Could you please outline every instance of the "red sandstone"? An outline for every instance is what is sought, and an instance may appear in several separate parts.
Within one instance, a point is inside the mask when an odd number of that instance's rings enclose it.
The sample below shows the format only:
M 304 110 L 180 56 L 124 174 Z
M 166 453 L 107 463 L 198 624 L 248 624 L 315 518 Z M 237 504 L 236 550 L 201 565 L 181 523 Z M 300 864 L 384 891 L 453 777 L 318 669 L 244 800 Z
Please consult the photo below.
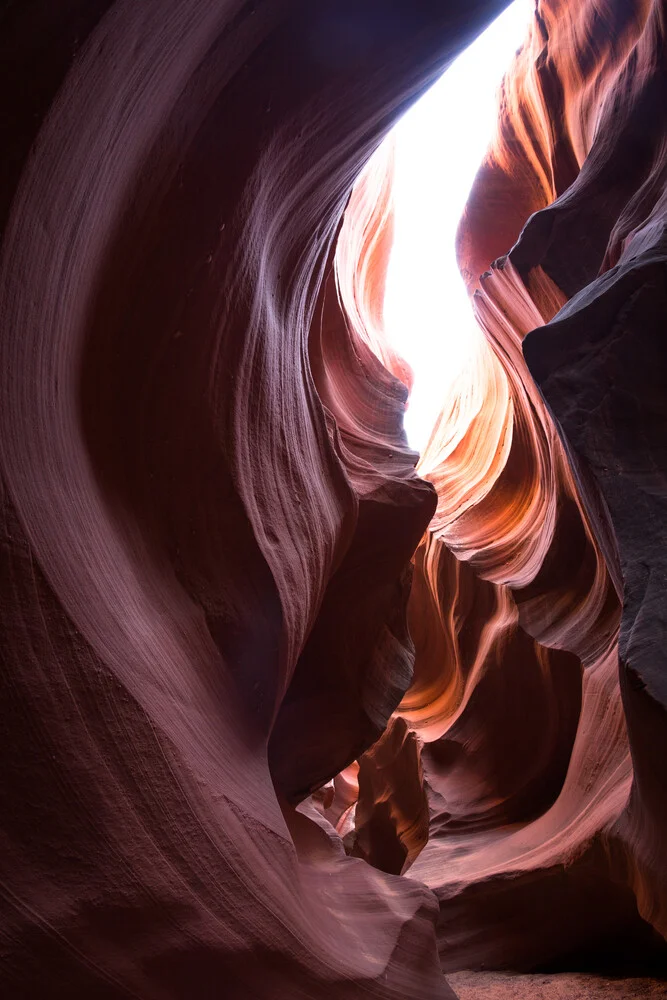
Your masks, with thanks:
M 2 747 L 0 790 L 0 992 L 13 1000 L 387 998 L 451 998 L 445 972 L 469 968 L 530 969 L 612 949 L 660 959 L 667 930 L 667 677 L 664 634 L 667 474 L 665 382 L 667 109 L 664 3 L 659 0 L 543 0 L 503 87 L 497 138 L 479 173 L 459 231 L 459 258 L 483 337 L 470 369 L 447 401 L 418 467 L 401 427 L 411 373 L 383 339 L 382 300 L 391 236 L 391 150 L 377 147 L 395 120 L 502 6 L 492 0 L 266 2 L 31 0 L 0 13 L 2 122 L 7 153 L 0 178 L 0 368 Z

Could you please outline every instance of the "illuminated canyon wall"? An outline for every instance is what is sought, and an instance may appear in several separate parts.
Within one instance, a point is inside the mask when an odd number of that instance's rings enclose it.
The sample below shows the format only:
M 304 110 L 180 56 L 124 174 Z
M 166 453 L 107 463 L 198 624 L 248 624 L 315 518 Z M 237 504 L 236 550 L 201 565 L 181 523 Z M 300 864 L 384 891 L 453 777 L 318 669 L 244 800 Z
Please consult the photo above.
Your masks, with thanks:
M 498 137 L 477 179 L 460 231 L 459 254 L 484 336 L 468 376 L 448 401 L 417 471 L 401 426 L 410 374 L 383 339 L 381 302 L 391 236 L 391 150 L 385 148 L 350 189 L 393 121 L 502 6 L 496 2 L 281 2 L 26 0 L 0 12 L 4 157 L 0 182 L 3 741 L 0 789 L 0 985 L 11 998 L 449 998 L 443 971 L 479 964 L 525 968 L 618 939 L 648 950 L 667 932 L 667 668 L 662 664 L 663 506 L 667 495 L 661 334 L 665 313 L 665 10 L 660 2 L 543 3 L 505 84 Z

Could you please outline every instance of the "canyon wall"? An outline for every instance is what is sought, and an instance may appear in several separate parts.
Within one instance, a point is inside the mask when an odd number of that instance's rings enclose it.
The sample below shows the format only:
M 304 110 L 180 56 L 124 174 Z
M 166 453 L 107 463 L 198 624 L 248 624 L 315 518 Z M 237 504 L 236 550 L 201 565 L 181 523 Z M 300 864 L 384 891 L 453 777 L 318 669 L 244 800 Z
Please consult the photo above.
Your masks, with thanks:
M 497 0 L 467 3 L 295 2 L 80 0 L 29 0 L 0 7 L 3 139 L 0 379 L 2 490 L 2 690 L 0 992 L 13 998 L 139 998 L 450 997 L 434 948 L 437 903 L 431 890 L 348 857 L 328 824 L 295 812 L 295 804 L 363 753 L 377 739 L 411 680 L 413 653 L 406 622 L 411 556 L 434 510 L 435 492 L 416 476 L 400 425 L 405 392 L 351 337 L 331 287 L 335 235 L 354 179 L 393 121 L 501 6 Z
M 395 859 L 407 858 L 428 824 L 428 839 L 408 873 L 434 890 L 439 901 L 438 940 L 444 970 L 476 966 L 522 968 L 582 960 L 582 955 L 645 961 L 664 954 L 667 863 L 663 745 L 666 729 L 660 590 L 663 403 L 660 348 L 648 332 L 664 321 L 664 196 L 667 90 L 663 4 L 542 2 L 501 89 L 497 134 L 476 179 L 457 234 L 459 264 L 483 338 L 473 341 L 470 364 L 449 391 L 418 470 L 438 491 L 437 511 L 417 552 L 408 618 L 415 647 L 414 679 L 396 714 L 424 745 L 412 772 L 412 825 L 398 801 L 390 824 L 383 816 L 405 786 L 406 755 L 396 761 L 393 788 L 380 768 L 375 864 L 384 864 L 393 837 Z M 396 742 L 393 728 L 359 763 L 362 775 Z M 360 782 L 358 838 L 369 839 L 369 795 Z M 379 203 L 366 228 L 391 228 L 379 183 L 375 182 Z M 365 208 L 351 203 L 349 231 L 342 236 L 353 242 Z M 349 805 L 340 831 L 354 844 Z M 424 789 L 428 823 L 417 790 Z M 370 305 L 367 328 L 376 326 Z M 374 182 L 369 168 L 361 184 Z
M 381 305 L 391 237 L 391 148 L 372 155 L 393 122 L 502 6 L 496 0 L 267 2 L 26 0 L 0 6 L 1 96 L 6 155 L 0 170 L 0 443 L 2 506 L 2 758 L 0 786 L 0 985 L 11 998 L 261 998 L 452 997 L 442 971 L 472 965 L 533 966 L 616 939 L 649 952 L 667 931 L 665 670 L 661 658 L 663 439 L 660 329 L 665 297 L 664 179 L 665 111 L 664 5 L 657 3 L 543 3 L 505 84 L 497 140 L 478 176 L 460 231 L 459 256 L 483 335 L 466 383 L 448 400 L 417 470 L 401 426 L 411 374 L 383 339 Z

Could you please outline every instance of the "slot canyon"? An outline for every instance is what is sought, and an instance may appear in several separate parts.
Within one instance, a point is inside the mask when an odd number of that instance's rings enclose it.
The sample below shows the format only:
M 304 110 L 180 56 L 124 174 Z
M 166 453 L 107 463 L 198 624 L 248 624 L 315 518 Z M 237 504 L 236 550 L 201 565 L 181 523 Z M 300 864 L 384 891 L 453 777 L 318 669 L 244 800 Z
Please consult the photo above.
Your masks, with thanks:
M 387 335 L 382 312 L 394 231 L 392 127 L 507 5 L 491 0 L 0 0 L 0 233 L 1 759 L 0 770 L 0 996 L 9 1000 L 461 1000 L 667 997 L 667 0 L 536 0 L 498 95 L 496 128 L 457 226 L 456 255 L 477 337 L 458 376 L 444 384 L 438 415 L 421 455 L 409 446 L 404 425 L 413 373 Z

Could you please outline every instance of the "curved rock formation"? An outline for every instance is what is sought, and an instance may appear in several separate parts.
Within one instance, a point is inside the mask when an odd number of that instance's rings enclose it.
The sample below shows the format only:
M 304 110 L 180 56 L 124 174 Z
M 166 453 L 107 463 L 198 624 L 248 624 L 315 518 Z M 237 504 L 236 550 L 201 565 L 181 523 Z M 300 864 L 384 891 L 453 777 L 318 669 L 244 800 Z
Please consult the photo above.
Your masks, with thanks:
M 391 123 L 499 7 L 497 0 L 452 5 L 378 2 L 262 3 L 167 0 L 159 4 L 30 0 L 1 10 L 5 161 L 2 182 L 3 244 L 0 268 L 3 572 L 2 992 L 13 997 L 250 997 L 451 996 L 437 963 L 434 940 L 435 898 L 423 885 L 381 873 L 346 855 L 317 820 L 293 811 L 299 796 L 332 778 L 376 740 L 411 679 L 411 653 L 405 618 L 410 557 L 434 510 L 433 490 L 417 478 L 400 429 L 403 392 L 354 341 L 326 278 L 339 222 L 354 179 Z M 367 415 L 384 398 L 387 410 L 369 431 Z M 327 321 L 310 325 L 326 294 Z
M 663 8 L 645 4 L 630 17 L 627 5 L 540 3 L 528 38 L 503 84 L 497 137 L 479 173 L 459 231 L 459 260 L 484 337 L 476 342 L 472 362 L 449 394 L 418 470 L 437 487 L 438 509 L 417 555 L 408 616 L 415 647 L 415 677 L 397 712 L 424 741 L 421 764 L 430 810 L 429 841 L 409 872 L 434 890 L 440 902 L 438 937 L 443 967 L 532 967 L 605 946 L 651 954 L 665 933 L 665 789 L 656 757 L 667 722 L 653 643 L 660 643 L 659 620 L 644 624 L 648 607 L 659 611 L 647 550 L 659 550 L 658 534 L 634 541 L 637 555 L 628 583 L 612 497 L 617 497 L 617 516 L 660 523 L 659 507 L 647 507 L 637 488 L 659 498 L 662 383 L 651 372 L 647 405 L 641 414 L 629 401 L 641 394 L 643 366 L 661 355 L 647 344 L 619 378 L 618 363 L 632 348 L 618 345 L 618 312 L 626 323 L 628 296 L 644 296 L 634 324 L 662 315 L 660 219 L 665 131 Z M 634 637 L 647 677 L 625 667 L 624 634 Z M 634 258 L 643 252 L 654 269 L 645 281 Z M 521 352 L 527 334 L 531 368 L 544 393 L 538 391 Z M 620 499 L 620 472 L 634 483 Z M 622 434 L 622 464 L 614 456 L 616 435 Z M 621 601 L 625 609 L 618 646 Z
M 441 971 L 473 965 L 534 966 L 616 938 L 648 949 L 667 930 L 666 697 L 662 649 L 663 398 L 660 328 L 665 295 L 665 11 L 659 0 L 540 0 L 530 34 L 505 82 L 497 140 L 480 172 L 460 232 L 460 257 L 481 331 L 472 369 L 450 396 L 418 469 L 401 427 L 411 374 L 382 338 L 382 298 L 391 234 L 390 152 L 371 155 L 398 116 L 502 5 L 497 1 L 343 0 L 242 2 L 29 0 L 0 12 L 6 157 L 0 182 L 3 233 L 0 262 L 3 731 L 0 791 L 0 987 L 11 998 L 425 998 L 453 996 Z
M 424 769 L 431 786 L 431 840 L 410 873 L 434 888 L 440 900 L 441 958 L 446 969 L 483 962 L 498 966 L 531 966 L 617 938 L 636 945 L 656 940 L 638 914 L 665 935 L 665 791 L 659 750 L 667 722 L 658 656 L 660 627 L 646 610 L 656 606 L 656 590 L 646 604 L 647 550 L 659 551 L 658 536 L 646 538 L 647 524 L 660 525 L 658 510 L 646 509 L 636 490 L 659 496 L 660 465 L 655 448 L 662 435 L 662 386 L 644 366 L 659 365 L 660 349 L 630 348 L 637 291 L 641 287 L 643 336 L 663 310 L 660 288 L 665 266 L 659 221 L 665 146 L 664 9 L 660 3 L 639 5 L 631 14 L 626 4 L 540 2 L 531 32 L 504 84 L 497 139 L 480 171 L 460 228 L 459 255 L 487 341 L 475 370 L 478 399 L 471 414 L 461 402 L 446 407 L 420 467 L 439 489 L 438 512 L 420 566 L 429 600 L 415 596 L 416 683 L 401 706 L 415 726 L 425 725 Z M 496 692 L 486 706 L 483 692 L 498 661 L 508 685 L 519 658 L 509 655 L 461 654 L 459 639 L 479 612 L 444 613 L 462 582 L 441 579 L 442 545 L 468 563 L 478 576 L 508 588 L 506 622 L 515 606 L 519 628 L 535 638 L 538 657 L 556 648 L 577 655 L 583 668 L 580 706 L 575 683 L 559 697 L 548 686 L 565 675 L 543 669 L 538 692 L 563 743 L 549 745 L 549 725 L 534 712 L 540 701 L 524 683 L 517 686 L 524 719 L 513 721 L 529 748 L 511 776 L 531 778 L 538 764 L 562 762 L 560 791 L 532 821 L 508 811 L 503 786 L 485 761 L 510 763 L 506 729 L 491 739 L 496 713 L 506 714 Z M 460 815 L 461 788 L 470 795 L 487 745 L 478 795 L 492 796 L 480 834 L 468 828 L 480 819 L 467 801 Z M 536 392 L 522 356 L 521 343 L 527 333 L 527 359 L 545 397 Z M 513 243 L 531 213 L 516 245 L 476 282 L 486 264 Z M 635 563 L 622 549 L 628 529 L 635 539 Z M 544 770 L 538 787 L 547 790 L 559 772 Z M 631 400 L 643 398 L 646 385 L 649 401 L 641 418 Z M 433 669 L 442 658 L 452 665 L 447 677 Z M 624 357 L 623 388 L 617 390 L 620 356 Z M 642 652 L 628 657 L 629 636 Z M 463 470 L 472 464 L 478 478 L 468 481 Z M 620 600 L 625 608 L 617 647 Z M 651 275 L 641 272 L 642 253 Z

